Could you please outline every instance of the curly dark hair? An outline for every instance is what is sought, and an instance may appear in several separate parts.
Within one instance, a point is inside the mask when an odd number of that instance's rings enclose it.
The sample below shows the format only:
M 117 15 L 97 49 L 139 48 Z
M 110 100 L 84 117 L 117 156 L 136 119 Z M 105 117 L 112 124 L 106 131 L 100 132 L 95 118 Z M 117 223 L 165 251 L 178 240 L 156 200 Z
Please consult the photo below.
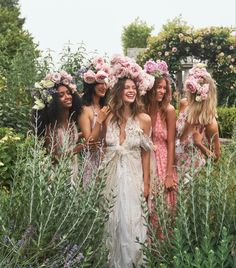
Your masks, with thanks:
M 84 92 L 82 96 L 82 104 L 86 106 L 88 106 L 92 105 L 92 98 L 95 93 L 95 87 L 98 83 L 89 84 L 83 81 L 83 90 Z M 100 98 L 99 103 L 101 107 L 105 106 L 107 103 L 107 99 L 109 94 L 109 90 L 108 89 L 105 95 L 105 96 Z
M 60 122 L 63 111 L 62 107 L 60 103 L 59 96 L 56 91 L 56 93 L 52 94 L 52 100 L 49 104 L 45 104 L 45 107 L 41 110 L 38 111 L 33 109 L 32 118 L 34 129 L 35 131 L 38 136 L 44 136 L 45 134 L 46 126 L 55 127 L 58 122 Z M 77 125 L 77 120 L 82 110 L 82 103 L 80 98 L 76 91 L 76 93 L 72 93 L 70 88 L 67 86 L 61 84 L 57 84 L 55 88 L 57 90 L 60 86 L 64 86 L 71 92 L 72 98 L 72 105 L 69 111 L 69 118 L 71 122 L 75 122 Z

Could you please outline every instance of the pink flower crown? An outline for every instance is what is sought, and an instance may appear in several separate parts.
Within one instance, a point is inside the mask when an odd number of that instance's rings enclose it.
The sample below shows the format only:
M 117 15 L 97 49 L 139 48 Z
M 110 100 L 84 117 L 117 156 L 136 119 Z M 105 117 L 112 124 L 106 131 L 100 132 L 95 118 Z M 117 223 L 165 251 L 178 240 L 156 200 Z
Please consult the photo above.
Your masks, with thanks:
M 102 57 L 95 57 L 89 64 L 87 68 L 86 68 L 81 71 L 82 70 L 77 71 L 80 72 L 82 77 L 83 81 L 89 84 L 98 83 L 107 83 L 110 71 L 110 67 L 107 65 Z
M 198 64 L 193 67 L 193 68 L 189 70 L 189 73 L 184 85 L 184 89 L 185 91 L 195 95 L 195 101 L 200 102 L 206 100 L 208 96 L 209 88 L 209 83 L 208 83 L 204 80 L 207 78 L 211 78 L 211 76 L 209 72 L 207 72 L 207 71 L 204 64 Z
M 33 109 L 38 110 L 40 110 L 44 108 L 46 104 L 50 104 L 52 100 L 52 95 L 56 93 L 57 91 L 55 87 L 58 85 L 62 85 L 67 86 L 71 89 L 72 94 L 74 94 L 77 90 L 76 86 L 73 82 L 73 80 L 72 76 L 65 71 L 61 70 L 63 71 L 58 72 L 48 73 L 45 77 L 45 78 L 40 81 L 35 83 L 33 92 L 32 94 L 34 98 L 34 104 Z
M 111 88 L 117 83 L 119 79 L 124 78 L 129 78 L 133 80 L 134 80 L 137 85 L 139 92 L 141 96 L 146 94 L 146 92 L 152 88 L 154 84 L 154 78 L 150 75 L 145 72 L 134 60 L 128 57 L 120 55 L 114 55 L 111 59 L 111 69 L 109 87 L 112 87 Z
M 166 62 L 162 60 L 163 61 L 157 60 L 156 62 L 151 59 L 147 61 L 144 66 L 144 70 L 149 74 L 153 75 L 155 77 L 165 77 L 169 79 L 170 77 L 168 69 L 168 66 Z

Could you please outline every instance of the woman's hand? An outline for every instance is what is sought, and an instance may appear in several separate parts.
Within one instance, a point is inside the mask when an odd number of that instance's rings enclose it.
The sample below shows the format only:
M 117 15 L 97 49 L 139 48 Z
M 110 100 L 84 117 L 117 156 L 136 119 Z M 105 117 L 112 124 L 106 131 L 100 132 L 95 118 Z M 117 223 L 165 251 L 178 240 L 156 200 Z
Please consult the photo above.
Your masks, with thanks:
M 203 140 L 203 131 L 200 131 L 198 127 L 195 127 L 193 133 L 193 141 L 196 146 L 201 145 Z
M 164 182 L 165 188 L 167 191 L 171 191 L 175 190 L 176 186 L 176 185 L 173 179 L 173 175 L 168 174 L 166 177 Z
M 93 152 L 97 150 L 101 147 L 101 142 L 99 141 L 94 141 L 93 138 L 89 138 L 86 144 L 86 146 L 90 152 Z
M 106 119 L 110 112 L 110 108 L 109 106 L 105 106 L 99 111 L 96 121 L 97 123 L 102 124 Z

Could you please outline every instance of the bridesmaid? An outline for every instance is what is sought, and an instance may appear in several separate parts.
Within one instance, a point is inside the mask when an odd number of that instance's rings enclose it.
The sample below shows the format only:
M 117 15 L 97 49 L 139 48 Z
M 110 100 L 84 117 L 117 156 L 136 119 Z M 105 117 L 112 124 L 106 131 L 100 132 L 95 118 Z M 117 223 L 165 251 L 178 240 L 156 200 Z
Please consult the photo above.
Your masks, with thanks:
M 166 197 L 167 205 L 171 208 L 175 208 L 176 200 L 176 188 L 177 178 L 176 171 L 174 167 L 175 151 L 175 137 L 176 115 L 175 108 L 170 103 L 171 94 L 170 79 L 166 62 L 149 60 L 145 64 L 144 68 L 147 73 L 153 75 L 155 78 L 154 86 L 144 97 L 144 101 L 147 113 L 151 116 L 152 122 L 152 138 L 155 148 L 155 156 L 156 164 L 157 180 L 152 182 L 152 187 L 157 188 L 156 185 L 163 185 L 166 193 Z
M 95 57 L 91 62 L 85 73 L 84 72 L 82 76 L 83 80 L 83 94 L 82 98 L 83 108 L 81 115 L 79 117 L 79 124 L 82 134 L 85 139 L 87 144 L 91 144 L 93 140 L 93 136 L 94 132 L 99 132 L 100 136 L 96 145 L 91 145 L 85 155 L 86 159 L 86 163 L 84 169 L 83 183 L 86 188 L 91 179 L 92 173 L 96 171 L 99 165 L 101 159 L 102 149 L 102 132 L 101 125 L 99 120 L 98 115 L 102 107 L 104 107 L 106 103 L 107 93 L 107 81 L 109 74 L 109 68 L 104 62 L 103 58 L 99 57 Z
M 185 90 L 187 98 L 181 100 L 179 117 L 177 121 L 176 157 L 176 161 L 179 175 L 179 178 L 183 178 L 185 184 L 192 179 L 206 163 L 206 158 L 212 157 L 216 162 L 220 156 L 220 146 L 218 124 L 216 118 L 217 95 L 215 82 L 203 64 L 198 64 L 191 69 L 190 68 L 189 74 L 185 82 L 184 90 Z

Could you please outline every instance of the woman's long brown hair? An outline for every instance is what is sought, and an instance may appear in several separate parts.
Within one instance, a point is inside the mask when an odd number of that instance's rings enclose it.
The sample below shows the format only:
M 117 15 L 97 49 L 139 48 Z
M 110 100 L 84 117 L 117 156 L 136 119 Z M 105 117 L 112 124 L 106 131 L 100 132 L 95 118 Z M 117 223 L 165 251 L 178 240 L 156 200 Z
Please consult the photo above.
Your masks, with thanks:
M 118 126 L 125 118 L 123 116 L 124 107 L 124 103 L 121 98 L 122 92 L 123 91 L 125 87 L 125 82 L 130 78 L 123 78 L 118 80 L 118 81 L 114 86 L 111 91 L 111 98 L 109 104 L 111 108 L 111 111 L 113 115 L 111 121 L 113 122 L 117 122 Z M 143 105 L 141 101 L 138 89 L 136 84 L 135 81 L 134 82 L 136 86 L 137 94 L 134 103 L 131 104 L 131 116 L 134 117 L 139 113 L 144 111 Z
M 164 121 L 166 120 L 166 113 L 167 107 L 170 102 L 171 90 L 170 83 L 168 79 L 164 77 L 156 77 L 155 80 L 153 87 L 150 91 L 147 91 L 147 94 L 144 96 L 143 101 L 145 106 L 145 110 L 152 118 L 153 119 L 158 111 L 160 112 L 161 120 Z M 161 102 L 157 102 L 156 99 L 156 90 L 158 86 L 162 80 L 164 80 L 166 81 L 167 89 L 162 101 Z

